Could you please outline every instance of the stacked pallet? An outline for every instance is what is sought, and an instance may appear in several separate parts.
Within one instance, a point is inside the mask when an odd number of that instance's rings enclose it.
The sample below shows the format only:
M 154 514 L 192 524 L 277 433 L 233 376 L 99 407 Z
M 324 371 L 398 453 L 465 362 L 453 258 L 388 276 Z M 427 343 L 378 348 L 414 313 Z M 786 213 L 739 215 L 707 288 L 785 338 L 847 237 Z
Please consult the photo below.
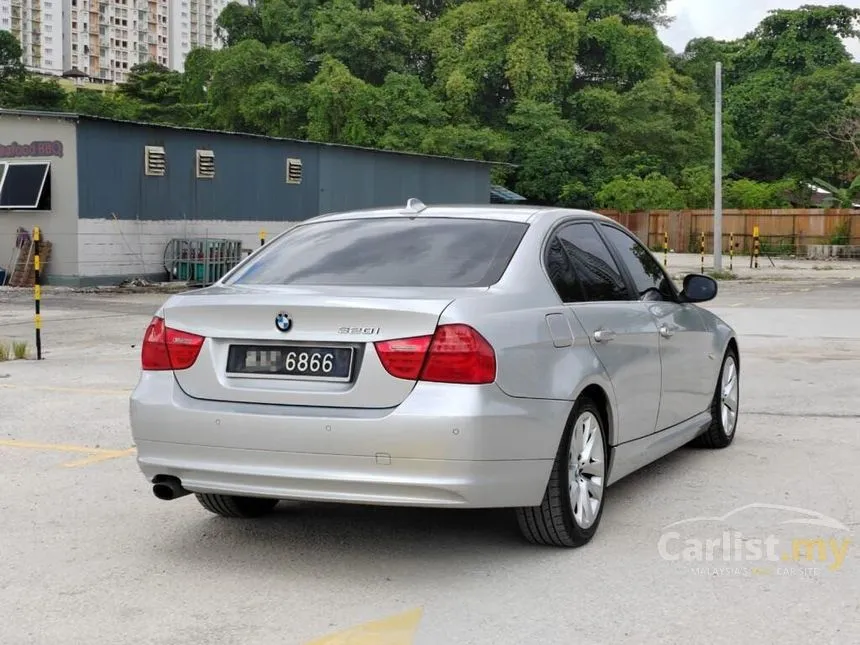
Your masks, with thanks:
M 26 239 L 21 241 L 17 261 L 12 269 L 11 278 L 8 283 L 8 286 L 17 287 L 33 287 L 35 284 L 35 266 L 33 250 L 33 243 L 31 239 Z M 52 248 L 51 242 L 44 240 L 40 242 L 40 271 L 43 273 L 50 260 Z

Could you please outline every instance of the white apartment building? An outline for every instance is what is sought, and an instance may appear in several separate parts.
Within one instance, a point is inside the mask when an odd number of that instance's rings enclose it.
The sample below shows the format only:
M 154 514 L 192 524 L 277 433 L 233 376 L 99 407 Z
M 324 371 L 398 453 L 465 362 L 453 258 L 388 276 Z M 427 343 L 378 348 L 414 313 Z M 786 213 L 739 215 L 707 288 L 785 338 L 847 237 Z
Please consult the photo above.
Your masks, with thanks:
M 33 71 L 51 74 L 61 74 L 63 70 L 63 0 L 0 0 L 0 30 L 11 32 L 21 45 L 23 53 L 22 60 L 26 67 Z
M 229 4 L 229 0 L 171 0 L 169 21 L 170 27 L 170 58 L 169 67 L 179 71 L 184 71 L 185 57 L 192 48 L 199 47 L 215 49 L 221 47 L 215 35 L 215 21 L 223 9 Z
M 154 61 L 167 66 L 169 62 L 168 23 L 168 0 L 64 0 L 67 28 L 65 32 L 63 57 L 65 70 L 75 68 L 95 79 L 114 82 L 123 82 L 133 66 L 143 62 Z
M 230 0 L 0 0 L 0 30 L 10 31 L 22 45 L 24 65 L 33 72 L 59 75 L 74 68 L 95 79 L 111 82 L 124 82 L 132 66 L 149 61 L 153 61 L 179 71 L 183 71 L 186 54 L 194 47 L 218 48 L 220 44 L 215 37 L 215 20 Z

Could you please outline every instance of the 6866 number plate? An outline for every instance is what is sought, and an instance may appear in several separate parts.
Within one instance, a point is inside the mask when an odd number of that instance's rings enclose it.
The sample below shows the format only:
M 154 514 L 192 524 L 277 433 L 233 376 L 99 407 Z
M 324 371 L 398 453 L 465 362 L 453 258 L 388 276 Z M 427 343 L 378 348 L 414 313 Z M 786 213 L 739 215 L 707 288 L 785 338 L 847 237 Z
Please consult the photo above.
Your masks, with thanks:
M 335 380 L 347 380 L 351 379 L 355 348 L 342 347 L 295 345 L 233 345 L 229 347 L 227 373 L 246 376 L 276 376 L 306 379 Z

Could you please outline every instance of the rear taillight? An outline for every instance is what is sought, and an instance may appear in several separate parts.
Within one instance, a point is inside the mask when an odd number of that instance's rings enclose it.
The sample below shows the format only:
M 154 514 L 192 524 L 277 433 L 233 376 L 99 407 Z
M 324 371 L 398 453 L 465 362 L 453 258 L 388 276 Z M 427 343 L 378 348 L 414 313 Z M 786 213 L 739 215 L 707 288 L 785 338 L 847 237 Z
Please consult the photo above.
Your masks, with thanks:
M 205 338 L 201 336 L 167 327 L 163 318 L 159 317 L 154 317 L 147 329 L 144 338 L 141 355 L 142 369 L 147 371 L 168 370 L 180 370 L 189 368 L 195 363 Z
M 491 345 L 475 330 L 467 325 L 453 324 L 438 327 L 434 335 L 377 342 L 375 346 L 383 366 L 392 375 L 398 378 L 446 383 L 471 384 L 486 384 L 494 381 L 496 372 L 495 354 Z
M 399 378 L 414 380 L 418 378 L 425 361 L 425 358 L 433 336 L 417 337 L 385 341 L 375 343 L 376 350 L 385 369 L 392 375 Z

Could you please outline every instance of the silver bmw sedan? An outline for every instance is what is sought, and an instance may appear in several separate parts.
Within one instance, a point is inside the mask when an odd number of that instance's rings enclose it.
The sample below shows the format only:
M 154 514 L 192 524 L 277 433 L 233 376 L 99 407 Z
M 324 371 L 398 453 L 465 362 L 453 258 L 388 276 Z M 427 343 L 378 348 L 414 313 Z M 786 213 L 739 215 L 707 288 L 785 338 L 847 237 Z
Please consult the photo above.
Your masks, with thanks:
M 303 221 L 258 249 L 213 286 L 169 297 L 144 333 L 140 379 L 130 399 L 130 421 L 139 466 L 158 498 L 170 501 L 193 493 L 205 510 L 230 518 L 255 518 L 273 510 L 281 499 L 381 505 L 514 509 L 523 536 L 532 543 L 577 548 L 592 539 L 600 523 L 607 486 L 691 441 L 719 450 L 732 444 L 739 412 L 739 349 L 734 329 L 699 305 L 716 297 L 717 283 L 706 275 L 689 274 L 679 289 L 650 251 L 626 229 L 609 219 L 589 211 L 516 206 L 427 206 L 412 198 L 405 207 L 330 214 Z

